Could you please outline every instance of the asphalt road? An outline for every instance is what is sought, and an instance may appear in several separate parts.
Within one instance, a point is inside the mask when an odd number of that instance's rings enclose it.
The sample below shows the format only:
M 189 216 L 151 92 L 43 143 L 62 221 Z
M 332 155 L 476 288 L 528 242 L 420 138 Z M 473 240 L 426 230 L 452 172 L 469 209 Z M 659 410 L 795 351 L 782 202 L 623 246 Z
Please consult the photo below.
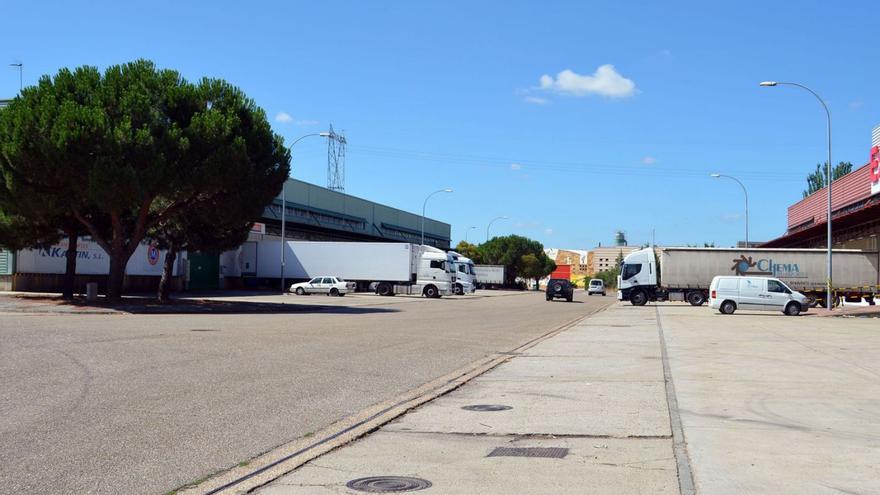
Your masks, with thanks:
M 310 433 L 373 404 L 387 400 L 492 353 L 506 351 L 557 326 L 614 302 L 613 295 L 588 297 L 580 290 L 574 303 L 546 302 L 542 293 L 434 300 L 367 296 L 286 298 L 288 302 L 309 304 L 294 314 L 81 315 L 0 314 L 0 471 L 0 493 L 81 494 L 160 494 L 247 460 L 274 447 Z

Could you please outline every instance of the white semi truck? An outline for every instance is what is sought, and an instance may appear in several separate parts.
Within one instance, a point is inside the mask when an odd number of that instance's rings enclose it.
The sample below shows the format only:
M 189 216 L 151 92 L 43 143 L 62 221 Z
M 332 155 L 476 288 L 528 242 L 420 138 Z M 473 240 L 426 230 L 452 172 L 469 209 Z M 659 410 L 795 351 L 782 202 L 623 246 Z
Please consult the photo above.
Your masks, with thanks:
M 822 249 L 730 248 L 678 248 L 668 247 L 635 251 L 624 258 L 618 278 L 618 299 L 642 306 L 649 301 L 686 301 L 695 306 L 702 305 L 708 298 L 709 285 L 715 275 L 764 276 L 779 278 L 793 289 L 806 295 L 811 306 L 825 303 L 826 251 Z M 875 251 L 845 250 L 833 250 L 833 289 L 837 298 L 844 297 L 848 300 L 864 299 L 873 305 L 875 295 L 880 293 L 880 253 Z
M 472 260 L 454 251 L 449 251 L 453 258 L 456 271 L 456 281 L 454 287 L 455 295 L 459 295 L 476 292 L 476 281 L 475 277 L 474 264 Z
M 405 243 L 288 241 L 284 245 L 284 278 L 292 281 L 309 279 L 318 276 L 333 276 L 355 282 L 360 290 L 370 288 L 380 295 L 413 294 L 434 298 L 454 294 L 455 274 L 453 256 L 436 248 Z M 255 261 L 257 278 L 281 278 L 280 241 L 265 241 L 258 244 Z

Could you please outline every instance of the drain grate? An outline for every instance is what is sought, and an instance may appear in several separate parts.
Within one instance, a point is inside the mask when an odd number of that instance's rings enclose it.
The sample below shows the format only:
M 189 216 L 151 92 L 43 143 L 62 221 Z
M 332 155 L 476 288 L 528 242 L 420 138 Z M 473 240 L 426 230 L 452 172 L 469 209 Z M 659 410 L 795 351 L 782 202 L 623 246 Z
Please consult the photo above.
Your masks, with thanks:
M 509 410 L 513 408 L 511 406 L 496 404 L 479 404 L 477 405 L 470 405 L 461 407 L 461 409 L 469 411 L 484 412 L 492 412 Z
M 544 458 L 556 458 L 560 459 L 565 457 L 569 453 L 569 448 L 553 447 L 526 447 L 522 448 L 508 447 L 497 447 L 486 456 L 488 457 L 521 457 Z
M 345 486 L 351 489 L 363 492 L 374 493 L 394 493 L 418 491 L 429 488 L 433 485 L 430 481 L 418 478 L 411 477 L 389 476 L 378 476 L 361 478 L 349 481 Z
M 214 332 L 219 330 L 217 329 L 190 329 L 190 331 L 195 332 Z

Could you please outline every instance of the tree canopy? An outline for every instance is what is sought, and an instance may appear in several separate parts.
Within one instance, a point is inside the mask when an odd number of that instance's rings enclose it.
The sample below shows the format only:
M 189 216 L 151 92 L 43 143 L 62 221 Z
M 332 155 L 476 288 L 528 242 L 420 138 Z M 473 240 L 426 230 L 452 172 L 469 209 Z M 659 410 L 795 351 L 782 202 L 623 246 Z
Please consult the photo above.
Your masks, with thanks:
M 828 162 L 816 165 L 816 169 L 807 176 L 807 189 L 803 191 L 803 197 L 805 198 L 826 186 L 828 169 Z M 841 161 L 832 168 L 832 181 L 835 181 L 852 171 L 853 165 L 851 162 L 845 162 Z
M 543 246 L 540 242 L 517 235 L 509 235 L 507 236 L 495 237 L 477 247 L 480 262 L 486 264 L 506 265 L 505 284 L 514 285 L 516 278 L 537 279 L 544 277 L 556 269 L 556 263 L 545 254 Z
M 142 60 L 108 67 L 103 74 L 93 67 L 60 70 L 54 77 L 43 76 L 36 86 L 26 88 L 4 109 L 0 129 L 0 170 L 4 178 L 12 177 L 16 188 L 23 184 L 40 191 L 41 198 L 73 217 L 110 256 L 108 296 L 116 300 L 121 294 L 124 272 L 127 261 L 152 228 L 171 225 L 174 218 L 213 203 L 233 191 L 254 185 L 270 196 L 276 195 L 289 172 L 290 157 L 281 137 L 273 133 L 264 112 L 238 89 L 219 79 L 201 79 L 196 85 L 185 80 L 175 70 L 157 69 L 152 62 Z

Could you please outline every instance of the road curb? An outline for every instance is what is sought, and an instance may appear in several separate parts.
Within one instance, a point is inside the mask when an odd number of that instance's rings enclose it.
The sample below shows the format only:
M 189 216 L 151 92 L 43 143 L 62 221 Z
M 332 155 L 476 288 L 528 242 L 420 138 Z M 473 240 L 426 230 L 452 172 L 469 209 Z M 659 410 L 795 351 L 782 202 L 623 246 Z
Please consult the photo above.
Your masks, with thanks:
M 489 357 L 477 360 L 393 399 L 377 404 L 330 425 L 310 436 L 292 441 L 271 450 L 253 459 L 244 466 L 238 466 L 216 474 L 194 486 L 184 486 L 172 492 L 181 495 L 241 494 L 247 493 L 284 475 L 320 456 L 366 435 L 417 407 L 452 391 L 509 360 L 524 351 L 571 328 L 586 319 L 612 306 L 613 303 L 561 325 L 508 351 L 495 353 Z

